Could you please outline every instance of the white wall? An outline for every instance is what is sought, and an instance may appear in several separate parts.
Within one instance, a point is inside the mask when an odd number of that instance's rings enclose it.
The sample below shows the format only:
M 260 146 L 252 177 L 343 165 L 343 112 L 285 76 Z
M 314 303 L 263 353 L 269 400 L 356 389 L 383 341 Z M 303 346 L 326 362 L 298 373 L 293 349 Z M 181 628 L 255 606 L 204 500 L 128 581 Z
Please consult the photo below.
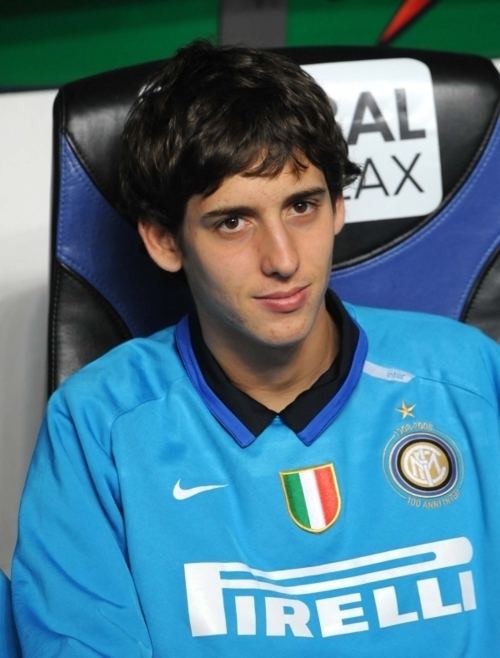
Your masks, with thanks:
M 0 568 L 9 573 L 11 555 L 15 540 L 18 502 L 45 402 L 46 390 L 46 355 L 49 249 L 52 107 L 55 91 L 0 94 L 0 232 Z

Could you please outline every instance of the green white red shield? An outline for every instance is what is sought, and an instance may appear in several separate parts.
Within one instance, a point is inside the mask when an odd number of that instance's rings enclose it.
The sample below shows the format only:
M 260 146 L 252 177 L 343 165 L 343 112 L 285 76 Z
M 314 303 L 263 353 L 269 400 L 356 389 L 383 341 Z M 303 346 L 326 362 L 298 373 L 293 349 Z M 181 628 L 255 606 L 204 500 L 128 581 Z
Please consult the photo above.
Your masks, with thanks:
M 332 463 L 290 471 L 280 472 L 288 510 L 294 522 L 302 529 L 316 533 L 322 532 L 331 526 L 338 518 L 341 506 L 341 501 L 335 471 Z

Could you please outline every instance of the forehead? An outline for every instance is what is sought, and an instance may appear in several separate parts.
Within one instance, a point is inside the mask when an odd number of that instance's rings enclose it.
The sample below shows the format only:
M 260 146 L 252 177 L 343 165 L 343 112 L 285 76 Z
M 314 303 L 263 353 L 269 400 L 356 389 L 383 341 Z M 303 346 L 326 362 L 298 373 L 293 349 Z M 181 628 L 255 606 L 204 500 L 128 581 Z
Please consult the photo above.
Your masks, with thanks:
M 281 171 L 274 175 L 256 175 L 252 173 L 256 168 L 256 164 L 240 173 L 225 178 L 216 190 L 207 195 L 198 194 L 189 199 L 186 209 L 186 217 L 195 209 L 198 213 L 210 212 L 218 207 L 249 206 L 258 209 L 269 204 L 281 203 L 292 195 L 315 188 L 326 187 L 326 182 L 323 172 L 307 160 L 304 160 L 302 169 L 297 168 L 294 162 L 287 162 Z

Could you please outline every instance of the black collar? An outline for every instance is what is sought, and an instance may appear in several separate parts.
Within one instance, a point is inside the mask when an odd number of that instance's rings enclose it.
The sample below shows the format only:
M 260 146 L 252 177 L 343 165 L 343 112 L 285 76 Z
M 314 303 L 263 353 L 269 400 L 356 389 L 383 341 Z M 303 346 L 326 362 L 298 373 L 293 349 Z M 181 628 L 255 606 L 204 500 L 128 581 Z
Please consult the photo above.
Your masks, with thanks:
M 310 388 L 303 392 L 279 414 L 282 421 L 297 434 L 304 430 L 341 388 L 350 371 L 360 334 L 358 327 L 351 318 L 340 301 L 332 292 L 328 291 L 326 298 L 326 306 L 336 325 L 339 332 L 339 354 L 326 372 L 322 374 Z M 202 374 L 209 387 L 224 404 L 254 436 L 260 435 L 278 414 L 236 388 L 229 380 L 205 344 L 197 317 L 193 314 L 189 320 L 192 348 Z

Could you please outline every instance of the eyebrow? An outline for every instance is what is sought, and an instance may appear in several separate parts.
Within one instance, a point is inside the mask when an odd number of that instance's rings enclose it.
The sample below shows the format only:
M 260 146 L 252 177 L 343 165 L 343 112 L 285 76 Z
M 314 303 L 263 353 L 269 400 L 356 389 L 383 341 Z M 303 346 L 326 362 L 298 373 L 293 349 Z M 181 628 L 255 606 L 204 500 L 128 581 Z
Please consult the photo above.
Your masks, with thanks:
M 249 206 L 223 206 L 210 211 L 202 215 L 201 220 L 205 221 L 222 217 L 245 215 L 251 214 L 255 212 L 255 209 Z M 322 186 L 318 186 L 311 188 L 298 191 L 286 197 L 283 203 L 283 206 L 288 206 L 311 197 L 322 197 L 327 193 L 327 188 Z

